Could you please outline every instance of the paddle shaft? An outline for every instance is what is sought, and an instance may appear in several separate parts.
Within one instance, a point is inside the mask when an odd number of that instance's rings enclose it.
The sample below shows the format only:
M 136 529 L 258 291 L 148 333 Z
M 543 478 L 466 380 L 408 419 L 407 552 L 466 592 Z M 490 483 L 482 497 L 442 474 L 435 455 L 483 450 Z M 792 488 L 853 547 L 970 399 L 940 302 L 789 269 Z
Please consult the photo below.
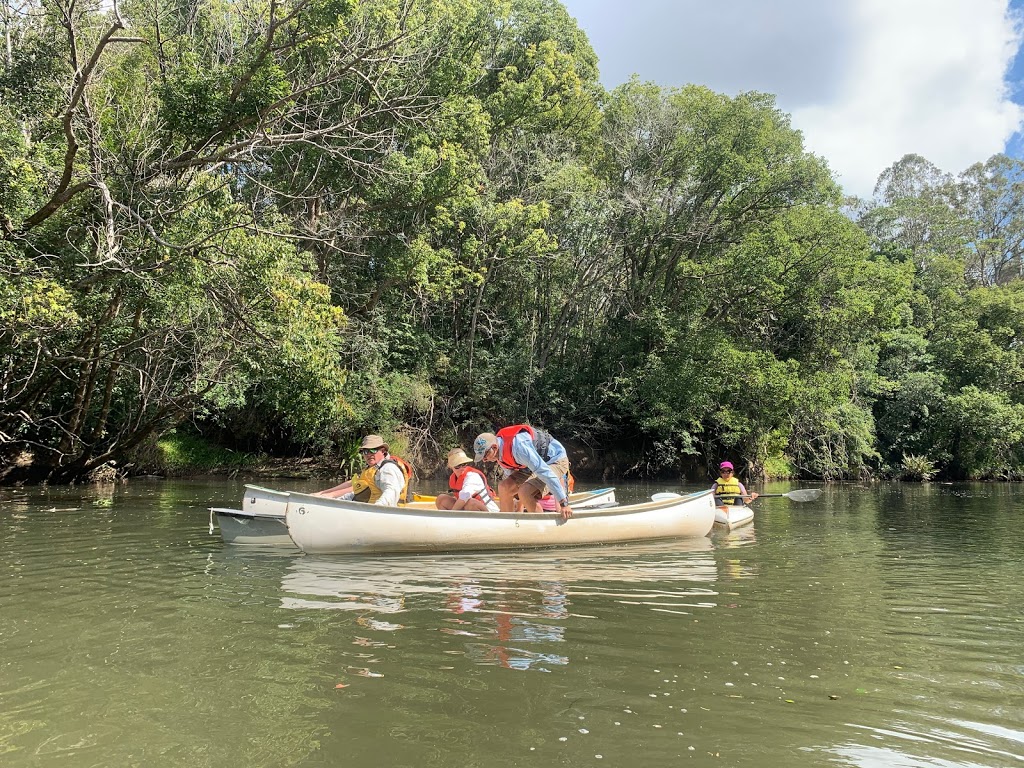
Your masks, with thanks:
M 821 489 L 802 489 L 785 493 L 777 493 L 759 494 L 757 498 L 776 497 L 783 497 L 793 501 L 802 502 L 817 500 L 822 493 Z

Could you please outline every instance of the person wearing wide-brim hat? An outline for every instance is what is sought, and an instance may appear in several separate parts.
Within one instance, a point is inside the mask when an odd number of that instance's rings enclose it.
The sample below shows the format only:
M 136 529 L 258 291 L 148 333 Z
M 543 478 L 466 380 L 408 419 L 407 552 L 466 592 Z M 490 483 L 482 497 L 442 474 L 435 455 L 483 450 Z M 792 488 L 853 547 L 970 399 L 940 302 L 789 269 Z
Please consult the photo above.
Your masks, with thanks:
M 740 497 L 746 504 L 758 497 L 757 492 L 749 493 L 743 484 L 736 478 L 733 464 L 729 461 L 722 461 L 719 467 L 720 475 L 716 480 L 711 489 L 715 492 L 717 505 L 735 505 Z
M 449 487 L 453 493 L 439 494 L 435 500 L 435 505 L 438 509 L 449 510 L 462 510 L 498 512 L 500 508 L 494 499 L 495 495 L 489 485 L 485 474 L 473 466 L 473 459 L 459 446 L 449 451 L 447 459 L 448 466 L 452 473 L 449 479 Z
M 401 458 L 390 454 L 388 445 L 379 435 L 367 435 L 362 440 L 359 452 L 367 466 L 359 475 L 332 488 L 319 492 L 315 495 L 333 498 L 362 501 L 384 506 L 395 506 L 401 501 L 406 501 L 412 473 L 411 467 Z

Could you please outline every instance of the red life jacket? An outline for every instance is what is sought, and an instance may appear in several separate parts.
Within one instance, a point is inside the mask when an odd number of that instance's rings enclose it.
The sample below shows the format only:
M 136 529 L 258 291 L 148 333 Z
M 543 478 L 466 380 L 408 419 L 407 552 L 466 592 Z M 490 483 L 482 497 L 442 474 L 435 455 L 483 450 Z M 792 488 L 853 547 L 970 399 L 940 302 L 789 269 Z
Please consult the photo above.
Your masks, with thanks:
M 471 472 L 480 475 L 484 485 L 484 490 L 477 492 L 472 498 L 478 498 L 486 505 L 492 502 L 495 494 L 490 487 L 485 474 L 481 471 L 470 465 L 465 465 L 456 469 L 449 478 L 449 488 L 456 492 L 461 491 L 466 479 L 466 475 Z
M 503 468 L 514 471 L 525 469 L 525 465 L 519 464 L 514 458 L 512 454 L 512 441 L 515 436 L 521 432 L 528 432 L 531 438 L 535 438 L 536 434 L 533 428 L 528 425 L 515 425 L 500 429 L 496 434 L 502 441 L 502 447 L 498 458 L 498 462 Z

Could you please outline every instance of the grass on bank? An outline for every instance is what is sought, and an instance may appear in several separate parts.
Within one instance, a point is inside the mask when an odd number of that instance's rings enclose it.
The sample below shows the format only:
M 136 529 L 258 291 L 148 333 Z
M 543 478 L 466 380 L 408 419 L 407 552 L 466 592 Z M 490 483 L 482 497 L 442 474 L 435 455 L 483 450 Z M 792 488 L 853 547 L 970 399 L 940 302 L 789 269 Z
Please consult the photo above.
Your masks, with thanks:
M 259 457 L 252 454 L 234 452 L 228 449 L 211 444 L 199 436 L 175 431 L 168 434 L 159 439 L 156 444 L 156 462 L 162 471 L 175 473 L 180 472 L 235 470 L 253 466 L 259 461 Z

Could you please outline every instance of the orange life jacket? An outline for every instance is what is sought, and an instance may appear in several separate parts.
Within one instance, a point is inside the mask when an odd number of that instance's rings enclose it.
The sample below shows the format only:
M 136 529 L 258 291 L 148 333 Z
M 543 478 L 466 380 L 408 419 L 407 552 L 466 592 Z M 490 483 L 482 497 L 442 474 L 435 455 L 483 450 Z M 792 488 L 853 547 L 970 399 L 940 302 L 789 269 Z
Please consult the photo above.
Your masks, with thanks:
M 490 504 L 494 499 L 495 494 L 490 487 L 485 474 L 481 471 L 470 465 L 465 465 L 456 469 L 449 478 L 449 485 L 450 489 L 456 492 L 461 491 L 466 479 L 466 475 L 470 473 L 476 473 L 481 477 L 485 489 L 474 494 L 474 498 L 478 498 L 486 505 Z

